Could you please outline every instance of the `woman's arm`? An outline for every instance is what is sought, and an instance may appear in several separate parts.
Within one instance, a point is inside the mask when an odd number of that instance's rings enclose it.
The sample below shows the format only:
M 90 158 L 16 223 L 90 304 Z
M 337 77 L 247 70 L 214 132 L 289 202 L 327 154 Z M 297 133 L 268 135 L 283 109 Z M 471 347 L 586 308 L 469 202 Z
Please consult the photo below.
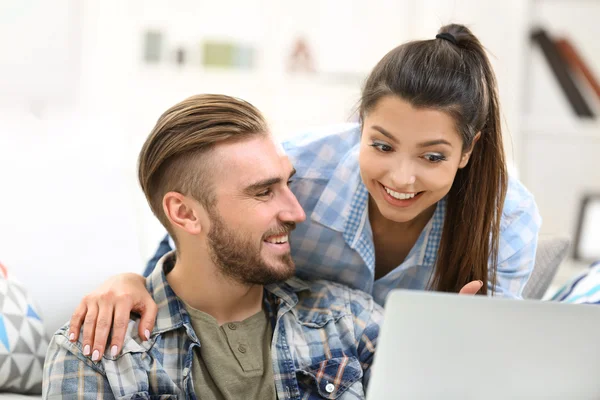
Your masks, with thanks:
M 115 355 L 119 353 L 122 347 L 131 312 L 139 313 L 141 317 L 138 329 L 141 338 L 148 338 L 147 332 L 152 332 L 157 313 L 157 307 L 146 288 L 144 276 L 132 273 L 123 273 L 110 278 L 97 289 L 84 297 L 71 317 L 69 329 L 69 339 L 72 343 L 77 341 L 83 323 L 83 355 L 91 357 L 96 350 L 99 356 L 103 355 L 106 348 L 107 340 L 112 328 L 111 342 L 109 347 L 111 354 Z
M 91 357 L 96 349 L 101 356 L 106 349 L 107 340 L 112 328 L 111 342 L 109 348 L 110 353 L 116 355 L 121 351 L 131 311 L 141 315 L 138 329 L 140 337 L 148 339 L 150 333 L 153 329 L 157 313 L 157 305 L 147 291 L 145 277 L 132 273 L 123 273 L 110 278 L 97 289 L 83 298 L 71 317 L 69 331 L 69 339 L 72 343 L 78 340 L 83 325 L 83 340 L 84 355 Z M 148 276 L 163 255 L 172 250 L 167 235 L 161 242 L 155 254 L 148 263 L 144 275 Z
M 541 218 L 533 197 L 519 183 L 515 189 L 516 193 L 511 193 L 507 198 L 501 226 L 501 234 L 499 244 L 497 276 L 495 295 L 514 298 L 522 298 L 522 292 L 534 268 L 539 233 L 541 225 Z

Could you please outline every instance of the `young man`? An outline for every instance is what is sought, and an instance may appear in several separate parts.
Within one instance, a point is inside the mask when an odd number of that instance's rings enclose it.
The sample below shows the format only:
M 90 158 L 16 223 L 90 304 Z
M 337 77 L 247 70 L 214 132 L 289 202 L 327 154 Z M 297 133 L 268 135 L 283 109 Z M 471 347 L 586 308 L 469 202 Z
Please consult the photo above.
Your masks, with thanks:
M 362 399 L 364 395 L 382 318 L 381 308 L 365 293 L 324 281 L 306 282 L 295 278 L 287 235 L 306 215 L 287 185 L 295 170 L 281 149 L 274 141 L 260 112 L 244 101 L 221 95 L 201 95 L 192 97 L 174 106 L 162 115 L 144 145 L 139 158 L 139 180 L 152 210 L 176 241 L 177 251 L 164 255 L 146 281 L 147 287 L 158 307 L 158 317 L 153 331 L 140 335 L 136 319 L 130 321 L 122 351 L 103 355 L 95 351 L 89 359 L 89 345 L 70 341 L 68 324 L 55 334 L 48 351 L 44 371 L 44 398 L 151 398 L 156 395 L 209 399 L 296 399 L 317 398 Z

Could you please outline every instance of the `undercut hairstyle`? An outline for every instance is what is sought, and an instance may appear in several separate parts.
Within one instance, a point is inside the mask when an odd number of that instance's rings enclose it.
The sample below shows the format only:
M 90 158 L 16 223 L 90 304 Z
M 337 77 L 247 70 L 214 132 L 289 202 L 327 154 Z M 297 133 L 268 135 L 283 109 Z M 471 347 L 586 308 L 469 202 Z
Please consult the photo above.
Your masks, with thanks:
M 217 174 L 215 163 L 211 156 L 212 149 L 220 143 L 242 140 L 254 135 L 268 135 L 268 127 L 264 117 L 258 109 L 246 101 L 225 95 L 203 94 L 190 97 L 173 106 L 161 115 L 145 142 L 139 155 L 138 166 L 138 179 L 152 211 L 173 238 L 177 242 L 171 225 L 162 205 L 164 196 L 169 192 L 176 192 L 195 199 L 208 209 L 212 208 L 216 200 L 214 192 L 214 178 Z

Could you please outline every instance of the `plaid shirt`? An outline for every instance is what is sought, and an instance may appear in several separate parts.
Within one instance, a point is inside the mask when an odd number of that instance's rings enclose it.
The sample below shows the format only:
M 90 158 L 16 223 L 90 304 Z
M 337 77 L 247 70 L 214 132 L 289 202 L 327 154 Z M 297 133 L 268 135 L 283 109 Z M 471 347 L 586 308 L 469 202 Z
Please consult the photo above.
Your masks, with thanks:
M 290 186 L 306 212 L 307 220 L 297 226 L 290 236 L 292 252 L 297 268 L 298 276 L 305 279 L 322 279 L 338 282 L 371 294 L 379 304 L 383 304 L 390 290 L 397 288 L 425 290 L 434 270 L 446 212 L 445 198 L 438 203 L 435 213 L 402 263 L 392 271 L 378 280 L 374 280 L 375 258 L 373 238 L 368 215 L 368 192 L 360 177 L 358 154 L 360 138 L 360 127 L 356 124 L 345 124 L 341 126 L 329 127 L 291 139 L 283 144 L 286 151 L 297 171 Z M 521 299 L 522 291 L 533 269 L 541 219 L 532 194 L 516 179 L 510 178 L 502 216 L 499 246 L 496 295 Z M 149 262 L 148 270 L 152 269 L 158 258 L 173 247 L 172 242 L 165 238 L 155 257 Z
M 273 328 L 272 350 L 274 382 L 278 399 L 364 399 L 365 392 L 382 319 L 382 310 L 367 294 L 336 284 L 322 281 L 306 282 L 293 278 L 285 283 L 265 286 L 264 303 Z M 83 355 L 81 341 L 72 344 L 68 339 L 68 326 L 61 328 L 54 336 L 49 347 L 44 368 L 43 399 L 149 399 L 202 398 L 202 394 L 195 395 L 191 373 L 194 348 L 201 345 L 192 327 L 188 313 L 167 282 L 163 266 L 163 261 L 173 255 L 169 252 L 159 263 L 147 280 L 147 287 L 159 307 L 157 322 L 148 342 L 141 340 L 137 333 L 138 320 L 132 320 L 129 325 L 123 350 L 115 359 L 106 353 L 98 363 Z

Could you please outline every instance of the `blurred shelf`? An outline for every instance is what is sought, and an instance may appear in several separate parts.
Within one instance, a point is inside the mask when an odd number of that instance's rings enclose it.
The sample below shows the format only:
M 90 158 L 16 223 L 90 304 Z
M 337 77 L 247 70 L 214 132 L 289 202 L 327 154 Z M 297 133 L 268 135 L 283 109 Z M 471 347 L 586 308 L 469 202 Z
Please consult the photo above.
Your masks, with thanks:
M 135 71 L 136 79 L 147 80 L 168 80 L 176 84 L 183 82 L 187 84 L 194 83 L 215 81 L 248 85 L 263 84 L 276 85 L 282 84 L 299 85 L 322 85 L 326 87 L 361 87 L 367 77 L 367 73 L 343 73 L 329 72 L 307 73 L 289 73 L 282 71 L 269 71 L 258 68 L 246 70 L 242 69 L 212 68 L 189 66 L 184 66 L 142 65 Z

